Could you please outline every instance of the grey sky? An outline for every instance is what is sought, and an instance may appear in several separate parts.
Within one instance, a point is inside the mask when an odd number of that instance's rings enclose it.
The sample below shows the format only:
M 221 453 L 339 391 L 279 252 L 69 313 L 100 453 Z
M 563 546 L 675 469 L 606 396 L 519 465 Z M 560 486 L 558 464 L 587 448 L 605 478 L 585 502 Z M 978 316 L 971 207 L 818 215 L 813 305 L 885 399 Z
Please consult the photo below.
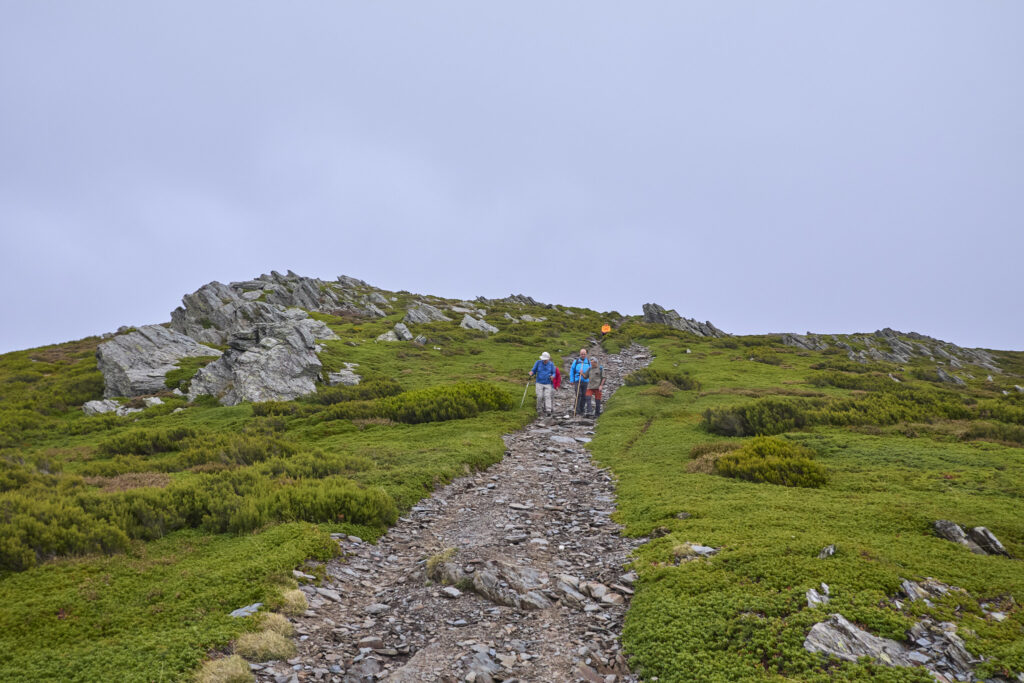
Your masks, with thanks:
M 346 273 L 382 287 L 469 298 L 521 292 L 545 301 L 634 314 L 649 300 L 733 332 L 915 330 L 964 345 L 1024 349 L 1020 277 L 1024 240 L 1024 2 L 556 2 L 121 2 L 0 0 L 0 352 L 68 340 L 129 325 L 165 321 L 182 296 L 211 280 L 243 280 L 274 269 L 327 278 Z

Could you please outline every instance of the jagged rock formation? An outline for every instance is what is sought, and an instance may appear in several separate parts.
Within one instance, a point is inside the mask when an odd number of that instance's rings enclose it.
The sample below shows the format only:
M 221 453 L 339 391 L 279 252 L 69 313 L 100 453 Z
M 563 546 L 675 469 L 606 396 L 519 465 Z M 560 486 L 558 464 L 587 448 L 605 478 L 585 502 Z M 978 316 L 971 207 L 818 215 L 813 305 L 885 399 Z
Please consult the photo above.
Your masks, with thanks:
M 957 524 L 949 520 L 937 520 L 933 525 L 934 530 L 942 538 L 964 546 L 974 554 L 1000 555 L 1009 557 L 1009 553 L 995 535 L 985 527 L 975 527 L 966 531 Z
M 420 324 L 441 321 L 451 321 L 452 319 L 443 313 L 440 309 L 423 302 L 419 302 L 408 309 L 403 319 L 403 323 L 414 324 Z
M 314 392 L 323 367 L 317 356 L 318 345 L 306 326 L 299 324 L 302 320 L 296 320 L 292 326 L 284 325 L 264 330 L 257 328 L 232 336 L 229 342 L 230 348 L 219 359 L 199 370 L 191 382 L 188 395 L 191 400 L 201 395 L 214 395 L 225 405 L 235 405 L 244 401 L 289 400 Z
M 483 320 L 474 318 L 467 313 L 464 316 L 460 324 L 462 328 L 478 330 L 488 333 L 497 333 L 499 329 Z
M 251 337 L 258 332 L 266 336 L 269 329 L 300 326 L 316 338 L 332 338 L 333 334 L 324 323 L 309 318 L 308 314 L 296 307 L 270 301 L 286 301 L 290 303 L 312 298 L 311 288 L 316 289 L 311 283 L 322 281 L 301 278 L 293 283 L 294 291 L 284 290 L 281 286 L 271 283 L 265 291 L 248 288 L 259 280 L 242 283 L 233 283 L 230 287 L 214 281 L 183 297 L 183 305 L 172 312 L 171 328 L 204 343 L 223 345 L 236 336 Z M 337 297 L 327 300 L 326 306 L 314 305 L 307 309 L 329 312 L 340 310 L 332 307 L 337 301 Z M 368 315 L 377 315 L 366 311 L 362 312 Z
M 219 356 L 221 351 L 200 344 L 188 336 L 159 325 L 150 325 L 100 344 L 96 353 L 99 370 L 104 374 L 105 388 L 104 396 L 108 398 L 115 396 L 135 396 L 155 393 L 166 390 L 165 377 L 168 372 L 175 369 L 177 362 L 186 357 Z
M 643 304 L 644 322 L 665 325 L 674 329 L 693 333 L 700 336 L 709 337 L 724 337 L 729 335 L 707 321 L 701 323 L 693 319 L 683 318 L 674 310 L 667 310 L 654 303 Z
M 787 333 L 782 335 L 782 343 L 786 345 L 808 350 L 819 351 L 829 348 L 829 345 L 822 340 L 817 336 L 809 333 L 805 336 L 796 334 Z
M 914 661 L 908 657 L 907 649 L 897 641 L 875 636 L 852 624 L 841 615 L 836 613 L 829 616 L 828 620 L 816 624 L 812 627 L 805 640 L 804 647 L 808 652 L 818 652 L 847 661 L 855 662 L 861 657 L 870 657 L 890 666 L 914 666 Z
M 519 306 L 528 306 L 548 308 L 553 308 L 553 304 L 545 304 L 537 301 L 531 297 L 521 294 L 513 294 L 507 297 L 499 299 L 489 299 L 482 296 L 478 296 L 475 301 L 482 304 L 489 306 L 500 304 L 511 304 Z

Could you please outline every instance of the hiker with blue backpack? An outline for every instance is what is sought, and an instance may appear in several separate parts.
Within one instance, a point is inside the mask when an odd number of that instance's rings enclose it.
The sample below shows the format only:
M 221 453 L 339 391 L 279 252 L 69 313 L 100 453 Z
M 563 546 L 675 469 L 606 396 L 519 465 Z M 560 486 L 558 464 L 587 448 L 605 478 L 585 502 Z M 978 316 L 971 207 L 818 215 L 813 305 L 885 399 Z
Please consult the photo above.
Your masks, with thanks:
M 587 349 L 580 349 L 579 357 L 573 361 L 570 367 L 570 375 L 569 380 L 572 387 L 574 398 L 574 416 L 584 414 L 585 410 L 586 393 L 588 388 L 591 364 L 587 356 Z
M 554 389 L 554 385 L 558 371 L 556 366 L 550 359 L 550 354 L 545 351 L 540 356 L 529 373 L 529 377 L 535 378 L 535 390 L 537 402 L 537 413 L 541 414 L 543 408 L 543 415 L 550 417 L 553 411 L 552 404 Z

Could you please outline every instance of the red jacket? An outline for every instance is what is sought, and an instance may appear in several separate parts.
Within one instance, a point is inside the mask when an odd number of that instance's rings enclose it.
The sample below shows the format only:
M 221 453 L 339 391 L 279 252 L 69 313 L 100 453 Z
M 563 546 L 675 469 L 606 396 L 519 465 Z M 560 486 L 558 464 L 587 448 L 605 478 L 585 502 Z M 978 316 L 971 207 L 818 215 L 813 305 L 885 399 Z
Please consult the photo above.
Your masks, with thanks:
M 559 370 L 556 366 L 555 370 L 555 374 L 552 383 L 553 388 L 557 390 L 560 388 L 561 380 L 561 375 Z

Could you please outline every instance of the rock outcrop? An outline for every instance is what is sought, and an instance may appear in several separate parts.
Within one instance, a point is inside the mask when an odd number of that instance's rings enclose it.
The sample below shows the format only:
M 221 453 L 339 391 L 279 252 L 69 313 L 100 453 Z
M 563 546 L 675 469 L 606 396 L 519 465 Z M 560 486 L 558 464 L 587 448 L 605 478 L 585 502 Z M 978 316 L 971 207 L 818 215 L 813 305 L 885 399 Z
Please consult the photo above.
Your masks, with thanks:
M 293 315 L 293 320 L 268 328 L 251 328 L 231 337 L 228 350 L 217 360 L 201 369 L 192 380 L 189 389 L 189 398 L 193 399 L 200 395 L 214 395 L 225 405 L 235 405 L 244 401 L 289 400 L 314 392 L 323 367 L 317 356 L 318 346 L 309 326 L 301 323 L 310 320 L 297 317 L 301 310 L 289 309 L 283 313 Z
M 729 335 L 707 321 L 702 323 L 695 320 L 681 317 L 675 310 L 667 310 L 654 303 L 643 304 L 644 322 L 648 323 L 665 325 L 674 329 L 693 333 L 699 336 L 710 337 L 724 337 Z
M 796 334 L 791 334 L 787 333 L 782 335 L 782 344 L 808 350 L 814 350 L 818 351 L 828 349 L 829 345 L 814 334 L 809 333 L 805 336 Z
M 945 539 L 964 546 L 974 554 L 1000 555 L 1009 557 L 1009 553 L 995 535 L 985 527 L 974 527 L 965 532 L 959 525 L 949 520 L 937 520 L 933 525 L 936 534 Z
M 254 290 L 226 286 L 218 282 L 211 282 L 193 293 L 183 297 L 183 306 L 172 312 L 171 328 L 203 343 L 224 344 L 237 337 L 269 336 L 271 329 L 279 332 L 286 327 L 301 327 L 312 336 L 319 339 L 336 338 L 325 323 L 309 318 L 308 314 L 299 308 L 253 299 Z M 309 294 L 304 286 L 298 290 L 303 294 Z
M 483 320 L 475 318 L 468 314 L 464 315 L 459 327 L 482 331 L 490 334 L 493 333 L 497 333 L 499 329 Z
M 804 642 L 804 648 L 810 652 L 817 652 L 836 657 L 845 661 L 855 662 L 861 657 L 870 657 L 889 666 L 912 666 L 916 663 L 908 657 L 907 649 L 900 642 L 875 636 L 854 625 L 839 614 L 831 614 L 827 620 L 816 624 L 812 627 Z
M 419 302 L 408 309 L 403 319 L 403 323 L 414 324 L 419 324 L 442 321 L 451 321 L 452 319 L 446 315 L 439 309 L 429 304 Z
M 537 301 L 531 297 L 521 294 L 513 294 L 507 297 L 498 299 L 490 299 L 480 296 L 476 298 L 476 302 L 489 306 L 501 304 L 510 304 L 520 306 L 528 306 L 535 307 L 552 308 L 553 304 L 545 304 Z
M 104 397 L 145 395 L 167 390 L 164 378 L 168 372 L 175 369 L 181 359 L 187 357 L 220 356 L 221 351 L 200 344 L 188 336 L 159 325 L 150 325 L 116 337 L 99 345 L 96 355 L 99 370 L 103 373 L 105 384 Z

